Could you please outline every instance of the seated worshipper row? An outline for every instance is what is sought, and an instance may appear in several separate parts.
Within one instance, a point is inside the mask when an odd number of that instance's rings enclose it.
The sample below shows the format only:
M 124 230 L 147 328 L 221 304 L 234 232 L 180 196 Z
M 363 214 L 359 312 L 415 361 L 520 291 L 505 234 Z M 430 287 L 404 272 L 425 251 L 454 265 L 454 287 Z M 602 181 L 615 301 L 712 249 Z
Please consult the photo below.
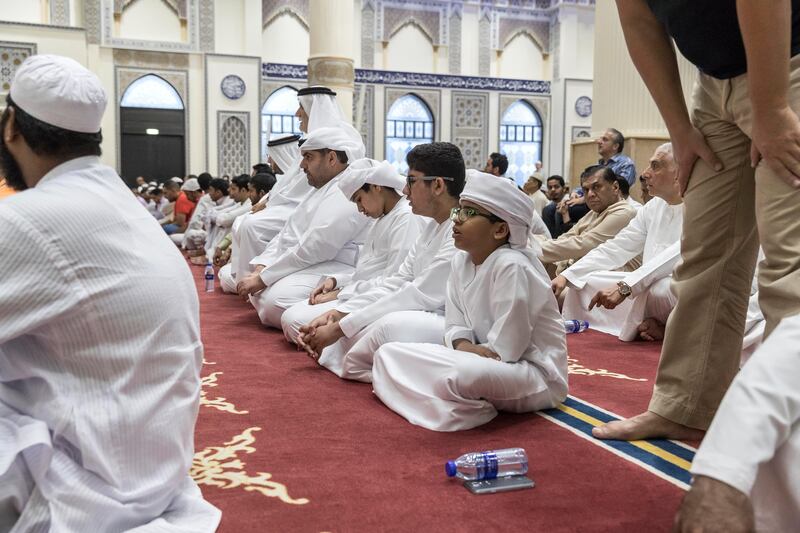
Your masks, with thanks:
M 276 179 L 275 185 L 253 205 L 250 212 L 236 220 L 232 226 L 231 237 L 231 258 L 229 263 L 218 272 L 223 291 L 233 294 L 237 294 L 236 283 L 251 273 L 253 269 L 250 263 L 257 256 L 263 253 L 269 243 L 281 230 L 290 216 L 301 202 L 313 190 L 300 166 L 299 135 L 289 135 L 268 141 L 268 164 Z
M 350 170 L 340 181 L 338 185 L 344 195 L 356 204 L 360 212 L 375 220 L 367 235 L 353 273 L 325 277 L 313 291 L 308 300 L 299 302 L 285 311 L 281 318 L 281 326 L 288 341 L 296 343 L 300 328 L 324 313 L 334 309 L 348 300 L 370 291 L 398 272 L 425 223 L 423 218 L 413 214 L 408 199 L 401 194 L 406 182 L 389 162 L 383 161 L 365 169 Z
M 196 178 L 187 179 L 182 185 L 175 181 L 170 181 L 165 184 L 164 189 L 164 194 L 168 201 L 173 204 L 172 215 L 164 218 L 160 222 L 165 232 L 172 237 L 174 235 L 179 235 L 172 241 L 174 242 L 178 239 L 182 240 L 183 235 L 189 225 L 189 221 L 193 214 L 197 205 L 203 194 L 198 181 Z
M 528 194 L 534 205 L 534 208 L 537 214 L 542 215 L 544 209 L 548 204 L 548 196 L 541 190 L 543 183 L 541 174 L 532 174 L 523 186 L 523 191 Z
M 210 182 L 206 192 L 199 202 L 191 218 L 181 243 L 182 248 L 188 251 L 189 257 L 201 257 L 205 255 L 204 246 L 208 235 L 211 229 L 210 219 L 220 212 L 227 210 L 236 203 L 229 195 L 230 189 L 229 182 L 222 178 L 213 178 Z M 175 234 L 172 239 L 175 240 Z
M 613 238 L 635 217 L 637 210 L 621 197 L 618 178 L 610 168 L 600 165 L 588 168 L 582 183 L 586 204 L 592 210 L 568 231 L 557 238 L 548 240 L 536 235 L 541 249 L 541 259 L 552 278 L 560 273 L 601 244 Z M 628 261 L 624 267 L 627 270 L 634 270 L 641 265 L 641 258 L 637 257 Z
M 673 156 L 672 145 L 668 142 L 656 149 L 643 175 L 654 198 L 637 212 L 634 218 L 612 238 L 602 243 L 557 276 L 552 283 L 553 291 L 563 304 L 563 316 L 569 319 L 587 320 L 593 329 L 617 336 L 625 342 L 640 338 L 647 340 L 659 340 L 663 338 L 664 324 L 676 301 L 670 287 L 672 271 L 680 256 L 680 241 L 683 217 L 683 206 L 677 179 L 678 168 Z M 617 271 L 630 261 L 642 255 L 642 266 L 630 272 Z
M 206 210 L 202 215 L 190 223 L 190 228 L 186 233 L 184 239 L 184 248 L 188 249 L 193 264 L 205 264 L 221 240 L 227 235 L 234 221 L 237 217 L 250 211 L 252 207 L 249 196 L 248 184 L 250 179 L 248 175 L 244 174 L 235 178 L 229 183 L 221 178 L 212 179 L 209 186 L 208 195 L 213 202 L 211 208 Z M 194 224 L 195 220 L 199 223 Z
M 445 294 L 454 249 L 450 216 L 452 209 L 458 207 L 458 198 L 464 187 L 465 169 L 462 154 L 454 144 L 444 142 L 417 145 L 406 155 L 409 171 L 404 191 L 414 215 L 429 219 L 397 272 L 367 291 L 337 304 L 336 308 L 320 316 L 302 328 L 297 343 L 320 363 L 340 377 L 368 382 L 372 380 L 372 364 L 375 351 L 385 342 L 398 341 L 439 343 L 443 337 Z
M 230 230 L 225 237 L 221 240 L 214 250 L 213 259 L 214 264 L 220 269 L 219 276 L 224 292 L 235 292 L 235 286 L 226 288 L 225 284 L 230 276 L 223 276 L 223 270 L 230 271 L 230 264 L 233 249 L 232 245 L 233 239 L 233 234 L 238 224 L 248 215 L 253 213 L 253 208 L 258 205 L 261 201 L 272 189 L 276 183 L 276 177 L 272 172 L 262 168 L 251 177 L 248 177 L 247 188 L 249 203 L 249 209 L 243 214 L 241 214 L 234 219 L 231 225 Z
M 447 284 L 444 342 L 428 343 L 391 342 L 380 346 L 375 354 L 372 375 L 375 394 L 390 408 L 414 424 L 437 431 L 467 430 L 486 423 L 502 411 L 520 413 L 552 408 L 565 400 L 568 391 L 567 352 L 563 322 L 549 286 L 549 277 L 529 243 L 529 225 L 534 206 L 515 185 L 500 178 L 492 178 L 496 183 L 485 180 L 470 180 L 461 195 L 460 207 L 453 210 L 455 247 L 459 249 L 452 259 L 452 271 Z
M 568 230 L 591 210 L 583 201 L 579 202 L 568 195 L 563 177 L 555 175 L 547 178 L 547 196 L 550 201 L 542 210 L 542 218 L 552 238 L 556 239 Z M 581 181 L 587 176 L 585 170 L 581 177 Z
M 0 211 L 0 401 L 0 532 L 166 531 L 215 532 L 221 512 L 206 501 L 189 473 L 194 453 L 194 432 L 201 392 L 200 372 L 203 359 L 196 286 L 186 262 L 158 223 L 130 193 L 115 170 L 101 163 L 101 125 L 108 98 L 99 78 L 73 59 L 45 54 L 29 56 L 16 70 L 0 123 L 4 134 L 0 143 L 2 173 L 15 189 L 26 191 L 4 199 Z
M 342 354 L 328 351 L 336 345 L 324 347 L 318 362 L 341 377 L 372 382 L 376 394 L 385 404 L 415 424 L 437 431 L 454 431 L 472 428 L 490 421 L 501 410 L 525 412 L 554 407 L 567 395 L 567 354 L 562 320 L 545 271 L 529 243 L 530 222 L 534 208 L 528 197 L 507 179 L 490 176 L 483 179 L 469 179 L 461 195 L 460 205 L 450 208 L 448 254 L 444 317 L 419 310 L 390 311 L 374 321 L 354 347 L 368 339 L 369 344 Z M 396 307 L 410 302 L 420 291 L 409 291 L 418 280 L 409 279 L 399 291 L 387 294 L 373 304 L 377 314 L 382 303 Z M 313 358 L 318 356 L 321 344 L 317 338 L 327 326 L 321 322 L 303 329 L 299 340 Z M 421 165 L 412 153 L 408 157 L 411 179 Z M 420 258 L 417 248 L 409 256 L 405 268 Z M 410 189 L 412 206 L 417 206 L 417 195 L 421 190 Z M 354 315 L 348 314 L 337 321 L 341 324 Z M 417 244 L 425 244 L 424 232 Z M 429 163 L 441 163 L 441 156 Z
M 284 226 L 289 216 L 313 189 L 309 184 L 303 171 L 299 166 L 301 157 L 298 145 L 299 136 L 285 136 L 268 141 L 268 163 L 280 178 L 274 190 L 253 207 L 253 214 L 243 218 L 232 230 L 232 248 L 230 268 L 222 272 L 220 276 L 223 288 L 229 292 L 234 292 L 238 282 L 253 272 L 252 260 L 263 253 L 269 243 Z M 336 93 L 326 87 L 313 86 L 298 90 L 299 105 L 296 114 L 299 120 L 299 130 L 306 134 L 323 127 L 339 128 L 350 139 L 352 160 L 364 158 L 365 150 L 360 134 L 346 121 L 336 99 Z
M 341 127 L 323 127 L 309 133 L 301 147 L 302 159 L 300 165 L 306 175 L 308 182 L 314 189 L 294 210 L 279 233 L 270 241 L 263 253 L 251 261 L 255 271 L 237 282 L 237 290 L 241 297 L 249 298 L 264 325 L 277 328 L 281 327 L 281 316 L 286 309 L 308 298 L 322 276 L 337 276 L 351 274 L 370 222 L 342 192 L 338 184 L 357 154 L 363 154 L 363 143 L 356 143 Z

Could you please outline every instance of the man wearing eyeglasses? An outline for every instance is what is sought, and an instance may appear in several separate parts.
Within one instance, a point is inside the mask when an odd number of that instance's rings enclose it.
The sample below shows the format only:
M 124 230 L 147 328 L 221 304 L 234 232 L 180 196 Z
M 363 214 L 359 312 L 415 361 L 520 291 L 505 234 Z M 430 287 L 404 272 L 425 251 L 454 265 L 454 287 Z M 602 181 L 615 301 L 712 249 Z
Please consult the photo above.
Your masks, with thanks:
M 465 166 L 460 150 L 452 143 L 436 142 L 417 146 L 407 155 L 409 173 L 404 191 L 415 214 L 432 219 L 423 230 L 398 272 L 370 291 L 348 300 L 302 329 L 298 343 L 321 364 L 342 378 L 371 382 L 373 354 L 383 343 L 395 341 L 440 343 L 444 333 L 445 290 L 451 269 L 451 259 L 455 252 L 452 233 L 451 209 L 458 207 L 458 200 L 465 183 Z
M 621 196 L 616 174 L 608 167 L 598 165 L 586 170 L 590 174 L 581 182 L 585 193 L 586 205 L 592 210 L 568 231 L 556 239 L 541 241 L 542 254 L 541 259 L 551 276 L 559 273 L 600 245 L 616 236 L 621 230 L 627 226 L 637 213 L 636 209 L 625 201 Z M 625 265 L 624 270 L 631 271 L 641 266 L 641 257 L 636 257 Z

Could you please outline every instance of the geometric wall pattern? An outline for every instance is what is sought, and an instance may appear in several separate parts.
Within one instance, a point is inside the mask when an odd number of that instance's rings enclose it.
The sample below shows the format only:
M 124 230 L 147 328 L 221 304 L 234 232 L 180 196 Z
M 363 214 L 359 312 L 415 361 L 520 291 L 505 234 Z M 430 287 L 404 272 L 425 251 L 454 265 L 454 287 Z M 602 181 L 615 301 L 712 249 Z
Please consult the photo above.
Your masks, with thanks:
M 462 151 L 467 168 L 482 168 L 488 156 L 487 150 L 489 113 L 488 106 L 488 93 L 478 93 L 453 91 L 451 98 L 451 129 L 453 141 Z
M 33 43 L 24 43 L 0 41 L 0 92 L 7 93 L 9 90 L 15 74 L 18 68 L 26 58 L 37 53 L 37 45 Z
M 217 117 L 218 131 L 218 176 L 228 175 L 233 177 L 243 173 L 250 174 L 249 133 L 249 112 L 218 111 Z

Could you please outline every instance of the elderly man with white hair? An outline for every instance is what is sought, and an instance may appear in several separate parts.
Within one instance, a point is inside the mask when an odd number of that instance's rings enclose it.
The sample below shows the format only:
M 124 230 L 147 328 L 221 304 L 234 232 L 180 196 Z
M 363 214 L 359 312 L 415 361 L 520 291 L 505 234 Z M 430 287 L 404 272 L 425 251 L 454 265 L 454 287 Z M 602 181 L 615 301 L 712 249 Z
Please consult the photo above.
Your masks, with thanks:
M 388 343 L 377 349 L 372 370 L 374 393 L 390 408 L 414 424 L 436 431 L 455 431 L 473 428 L 489 421 L 500 411 L 527 412 L 554 407 L 563 401 L 567 394 L 567 352 L 563 325 L 546 271 L 529 244 L 530 222 L 534 208 L 528 197 L 503 177 L 468 181 L 452 216 L 455 246 L 460 250 L 452 258 L 452 272 L 447 284 L 444 344 Z
M 298 302 L 284 313 L 281 320 L 283 331 L 288 341 L 296 343 L 300 328 L 325 312 L 335 309 L 337 305 L 379 286 L 384 280 L 397 272 L 417 238 L 424 223 L 424 218 L 413 215 L 408 199 L 401 195 L 406 182 L 390 163 L 368 160 L 374 165 L 368 168 L 352 170 L 340 179 L 339 187 L 344 195 L 357 205 L 359 211 L 376 220 L 370 229 L 353 273 L 326 277 L 313 291 L 308 301 Z
M 680 255 L 680 241 L 683 217 L 683 205 L 677 181 L 677 167 L 670 142 L 657 148 L 643 174 L 654 198 L 639 210 L 635 218 L 613 238 L 601 244 L 555 278 L 551 284 L 557 297 L 564 295 L 563 314 L 568 319 L 588 320 L 593 328 L 629 341 L 639 338 L 657 340 L 663 338 L 664 323 L 677 301 L 670 288 L 672 270 Z M 615 271 L 639 255 L 643 255 L 643 265 L 632 272 Z M 596 306 L 605 308 L 592 310 Z
M 353 273 L 360 247 L 370 222 L 342 192 L 338 186 L 355 154 L 363 148 L 363 144 L 354 142 L 340 128 L 324 127 L 311 132 L 301 147 L 303 158 L 300 165 L 306 174 L 308 182 L 314 189 L 293 212 L 280 232 L 272 239 L 264 252 L 250 262 L 255 268 L 253 273 L 237 282 L 237 291 L 242 296 L 249 296 L 263 324 L 275 328 L 281 328 L 281 316 L 286 309 L 299 302 L 308 298 L 322 276 L 335 276 Z
M 108 98 L 98 77 L 72 59 L 48 55 L 30 56 L 17 70 L 0 124 L 0 167 L 11 186 L 26 192 L 4 199 L 0 213 L 0 394 L 0 531 L 110 531 L 213 532 L 219 522 L 220 512 L 204 500 L 189 473 L 193 458 L 194 430 L 200 399 L 200 370 L 203 358 L 196 287 L 186 262 L 154 218 L 140 206 L 114 170 L 100 162 L 101 123 Z

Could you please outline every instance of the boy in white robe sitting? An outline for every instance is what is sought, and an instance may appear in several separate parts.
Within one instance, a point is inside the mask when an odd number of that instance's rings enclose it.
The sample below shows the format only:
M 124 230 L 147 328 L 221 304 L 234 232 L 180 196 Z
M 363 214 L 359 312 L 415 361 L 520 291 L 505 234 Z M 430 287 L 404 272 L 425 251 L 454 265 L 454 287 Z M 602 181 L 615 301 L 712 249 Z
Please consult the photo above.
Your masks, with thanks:
M 555 407 L 567 396 L 567 353 L 563 322 L 545 270 L 528 243 L 533 204 L 512 182 L 502 178 L 469 181 L 461 196 L 460 207 L 453 210 L 455 246 L 462 251 L 455 254 L 447 290 L 445 344 L 386 343 L 376 351 L 372 372 L 374 392 L 387 406 L 414 424 L 436 431 L 454 431 L 474 428 L 493 419 L 499 410 L 526 412 Z
M 404 191 L 415 215 L 431 218 L 396 274 L 384 280 L 379 286 L 337 305 L 336 309 L 322 315 L 301 329 L 298 344 L 323 366 L 342 378 L 370 382 L 374 351 L 383 343 L 394 341 L 417 342 L 440 342 L 444 331 L 444 316 L 445 290 L 454 248 L 451 229 L 450 210 L 458 205 L 458 197 L 464 187 L 465 171 L 463 156 L 456 145 L 445 142 L 435 142 L 416 146 L 407 155 L 409 173 Z
M 316 130 L 309 135 L 301 148 L 303 159 L 300 165 L 305 172 L 309 183 L 314 189 L 296 208 L 276 237 L 271 240 L 265 251 L 250 262 L 255 268 L 253 273 L 237 282 L 237 291 L 241 297 L 249 297 L 264 326 L 281 328 L 281 316 L 286 309 L 309 297 L 323 275 L 341 275 L 352 273 L 370 220 L 359 212 L 351 201 L 344 196 L 338 186 L 338 181 L 347 172 L 354 153 L 364 148 L 350 139 L 340 128 L 329 127 Z
M 288 341 L 295 343 L 300 328 L 325 312 L 335 309 L 338 304 L 380 285 L 384 279 L 396 273 L 419 235 L 424 219 L 413 214 L 408 201 L 401 193 L 405 185 L 405 180 L 390 163 L 385 161 L 367 169 L 352 170 L 340 180 L 339 187 L 345 196 L 355 203 L 360 212 L 376 220 L 369 232 L 360 253 L 354 273 L 327 277 L 314 289 L 308 301 L 299 302 L 287 310 L 281 318 L 282 329 Z

